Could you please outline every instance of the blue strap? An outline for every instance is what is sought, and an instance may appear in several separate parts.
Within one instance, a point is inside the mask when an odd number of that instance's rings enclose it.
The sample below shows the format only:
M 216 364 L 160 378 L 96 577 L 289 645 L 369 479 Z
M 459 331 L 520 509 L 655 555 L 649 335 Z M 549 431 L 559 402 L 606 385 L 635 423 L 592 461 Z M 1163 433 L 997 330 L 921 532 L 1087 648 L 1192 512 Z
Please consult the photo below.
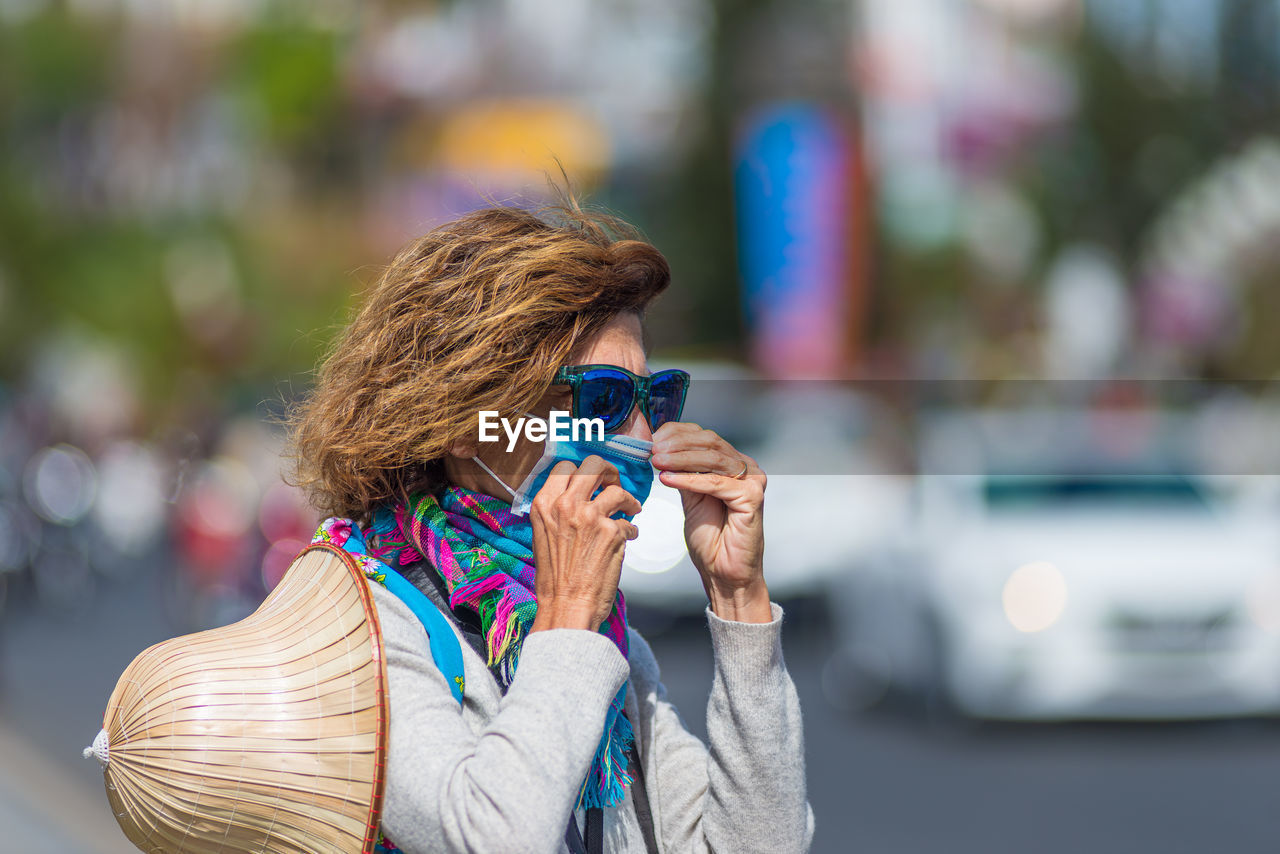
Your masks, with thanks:
M 377 561 L 369 554 L 363 533 L 357 525 L 351 524 L 350 533 L 342 546 L 347 551 L 373 561 L 385 571 L 378 573 L 377 581 L 409 607 L 422 624 L 427 634 L 434 663 L 444 676 L 455 699 L 461 704 L 463 700 L 464 678 L 464 668 L 460 643 L 454 634 L 448 620 L 428 597 L 408 580 L 394 570 Z
M 464 670 L 461 646 L 447 619 L 427 596 L 398 572 L 390 571 L 386 575 L 384 582 L 386 589 L 394 594 L 411 609 L 423 625 L 428 637 L 433 660 L 447 681 L 455 699 L 461 704 L 463 699 Z

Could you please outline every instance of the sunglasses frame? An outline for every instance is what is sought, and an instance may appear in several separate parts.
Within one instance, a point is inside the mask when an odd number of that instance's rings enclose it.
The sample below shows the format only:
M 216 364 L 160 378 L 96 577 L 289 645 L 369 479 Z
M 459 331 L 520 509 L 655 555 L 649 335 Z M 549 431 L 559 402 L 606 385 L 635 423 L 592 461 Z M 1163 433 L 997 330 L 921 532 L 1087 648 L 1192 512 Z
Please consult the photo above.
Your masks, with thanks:
M 617 365 L 592 363 L 581 365 L 563 366 L 558 369 L 553 381 L 554 385 L 568 385 L 572 390 L 572 413 L 574 417 L 581 417 L 580 393 L 586 371 L 602 369 L 617 372 L 630 378 L 632 385 L 632 399 L 620 421 L 611 427 L 606 424 L 605 433 L 613 433 L 626 423 L 637 402 L 651 430 L 656 430 L 650 410 L 650 396 L 654 379 L 676 376 L 683 377 L 684 389 L 676 415 L 671 420 L 678 421 L 683 411 L 692 377 L 687 371 L 676 369 L 664 369 L 648 376 L 641 376 Z

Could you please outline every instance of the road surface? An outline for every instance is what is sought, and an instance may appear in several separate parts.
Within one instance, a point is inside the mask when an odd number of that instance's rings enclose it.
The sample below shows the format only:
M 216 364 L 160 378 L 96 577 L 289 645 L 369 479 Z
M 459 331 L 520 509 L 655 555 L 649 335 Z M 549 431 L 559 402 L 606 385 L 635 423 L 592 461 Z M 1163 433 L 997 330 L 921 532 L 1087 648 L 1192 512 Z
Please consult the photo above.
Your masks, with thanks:
M 941 731 L 892 713 L 852 718 L 829 707 L 821 691 L 821 668 L 828 645 L 820 611 L 789 608 L 783 647 L 805 714 L 809 791 L 816 818 L 815 852 L 882 854 L 1001 854 L 1105 852 L 1273 852 L 1280 849 L 1280 823 L 1274 818 L 1280 793 L 1280 726 L 1255 722 L 1148 726 L 1007 726 Z M 103 583 L 92 608 L 76 616 L 50 615 L 18 588 L 0 623 L 0 852 L 43 851 L 94 854 L 131 851 L 109 813 L 98 766 L 79 755 L 98 730 L 109 691 L 129 661 L 147 645 L 182 632 L 164 618 L 154 578 L 145 577 L 127 585 Z M 650 638 L 670 694 L 692 730 L 704 737 L 703 715 L 712 672 L 707 628 L 694 618 Z

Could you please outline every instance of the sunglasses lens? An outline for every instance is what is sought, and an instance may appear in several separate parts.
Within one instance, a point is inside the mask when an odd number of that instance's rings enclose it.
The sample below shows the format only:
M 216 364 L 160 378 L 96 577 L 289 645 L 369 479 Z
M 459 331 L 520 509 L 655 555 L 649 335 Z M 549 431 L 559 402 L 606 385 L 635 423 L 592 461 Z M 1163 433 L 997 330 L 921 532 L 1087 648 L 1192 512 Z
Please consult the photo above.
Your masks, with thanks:
M 678 421 L 682 411 L 688 386 L 685 374 L 674 371 L 661 371 L 652 376 L 649 404 L 651 429 L 655 430 L 668 421 Z
M 577 417 L 603 420 L 605 432 L 613 430 L 625 421 L 634 403 L 634 384 L 630 377 L 622 373 L 605 370 L 596 370 L 584 374 L 579 388 Z

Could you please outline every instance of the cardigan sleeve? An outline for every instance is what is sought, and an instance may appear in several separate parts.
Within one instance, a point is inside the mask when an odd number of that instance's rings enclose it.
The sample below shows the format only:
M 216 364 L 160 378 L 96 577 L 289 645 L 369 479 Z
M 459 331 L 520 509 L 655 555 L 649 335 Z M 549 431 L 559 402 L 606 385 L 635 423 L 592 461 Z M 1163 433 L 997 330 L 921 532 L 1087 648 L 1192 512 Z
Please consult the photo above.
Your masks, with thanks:
M 652 724 L 661 846 L 669 854 L 692 852 L 768 852 L 774 854 L 809 851 L 814 830 L 814 817 L 806 792 L 802 719 L 797 692 L 784 664 L 781 647 L 782 606 L 771 602 L 773 621 L 759 624 L 724 620 L 706 608 L 714 657 L 714 674 L 707 709 L 707 744 L 688 731 L 669 699 L 648 643 L 633 645 L 631 656 L 633 672 L 645 671 Z
M 629 676 L 628 662 L 611 640 L 600 633 L 577 629 L 555 629 L 533 633 L 524 640 L 519 668 L 495 715 L 478 731 L 472 730 L 431 657 L 425 630 L 407 606 L 379 585 L 370 584 L 382 627 L 389 696 L 390 718 L 382 826 L 388 838 L 408 854 L 423 852 L 550 852 L 562 850 L 565 825 L 597 746 L 581 733 L 601 731 L 612 698 Z

